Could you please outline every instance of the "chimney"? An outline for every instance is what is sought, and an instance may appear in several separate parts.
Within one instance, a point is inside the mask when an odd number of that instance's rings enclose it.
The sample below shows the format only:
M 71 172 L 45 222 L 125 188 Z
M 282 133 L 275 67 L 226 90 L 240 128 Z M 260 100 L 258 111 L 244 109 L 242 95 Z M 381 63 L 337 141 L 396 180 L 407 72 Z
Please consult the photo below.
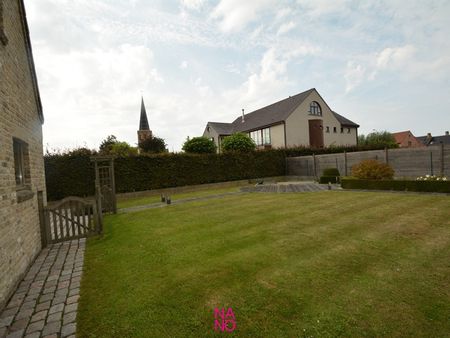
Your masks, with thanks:
M 427 133 L 427 139 L 431 139 L 432 136 L 431 133 Z
M 245 118 L 244 109 L 242 109 L 242 121 L 240 122 L 244 123 L 245 122 Z
M 449 136 L 449 131 L 445 131 L 445 136 Z

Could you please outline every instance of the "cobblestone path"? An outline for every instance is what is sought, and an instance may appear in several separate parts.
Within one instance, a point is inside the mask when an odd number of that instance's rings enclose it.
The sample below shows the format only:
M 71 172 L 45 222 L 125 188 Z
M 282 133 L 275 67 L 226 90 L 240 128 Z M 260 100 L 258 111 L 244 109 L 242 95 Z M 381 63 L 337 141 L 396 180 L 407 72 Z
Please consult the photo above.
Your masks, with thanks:
M 0 315 L 0 337 L 49 337 L 75 337 L 77 311 L 81 278 L 84 260 L 85 239 L 79 239 L 51 245 L 41 251 L 23 279 L 4 310 Z

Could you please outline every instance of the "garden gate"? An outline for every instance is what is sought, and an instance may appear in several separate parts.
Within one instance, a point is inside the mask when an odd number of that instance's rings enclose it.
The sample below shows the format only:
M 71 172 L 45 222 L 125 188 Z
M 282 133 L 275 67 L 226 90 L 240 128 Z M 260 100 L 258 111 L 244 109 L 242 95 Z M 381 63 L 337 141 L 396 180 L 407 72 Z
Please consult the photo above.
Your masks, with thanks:
M 94 161 L 95 169 L 95 175 L 96 197 L 100 199 L 102 208 L 99 212 L 108 212 L 117 213 L 117 206 L 115 190 L 114 165 L 114 157 L 110 156 L 95 156 L 90 158 L 93 163 Z
M 58 202 L 52 203 L 43 208 L 41 196 L 38 196 L 40 214 L 42 242 L 44 247 L 49 244 L 85 237 L 102 233 L 102 215 L 98 212 L 97 201 L 84 199 L 77 197 L 68 197 Z

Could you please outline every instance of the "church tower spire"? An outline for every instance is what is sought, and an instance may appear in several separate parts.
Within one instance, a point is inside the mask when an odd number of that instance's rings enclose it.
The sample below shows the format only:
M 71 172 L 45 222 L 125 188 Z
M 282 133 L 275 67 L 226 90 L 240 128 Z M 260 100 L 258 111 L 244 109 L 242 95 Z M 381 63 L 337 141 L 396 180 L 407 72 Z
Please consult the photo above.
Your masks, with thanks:
M 138 145 L 146 139 L 152 137 L 152 131 L 150 130 L 147 115 L 143 97 L 141 97 L 141 108 L 140 115 L 139 130 L 137 131 L 138 139 Z

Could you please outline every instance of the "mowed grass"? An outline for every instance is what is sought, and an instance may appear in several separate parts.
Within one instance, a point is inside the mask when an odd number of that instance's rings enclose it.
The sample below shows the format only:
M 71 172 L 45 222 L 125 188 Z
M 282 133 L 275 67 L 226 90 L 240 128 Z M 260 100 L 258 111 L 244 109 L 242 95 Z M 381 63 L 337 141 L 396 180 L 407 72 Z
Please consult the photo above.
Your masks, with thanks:
M 314 193 L 288 194 L 246 194 L 106 217 L 104 238 L 88 240 L 77 323 L 78 337 L 208 337 L 225 335 L 214 331 L 214 308 L 231 307 L 236 317 L 237 329 L 230 336 L 249 337 L 330 337 L 338 336 L 441 337 L 450 335 L 450 200 L 449 196 L 327 191 Z
M 240 192 L 240 186 L 233 186 L 235 187 L 214 188 L 181 193 L 169 194 L 164 194 L 170 196 L 172 201 L 182 199 L 202 197 L 229 193 L 236 192 Z M 117 208 L 127 208 L 131 207 L 144 205 L 161 202 L 161 198 L 160 194 L 154 194 L 146 196 L 132 198 L 122 199 L 117 202 Z

